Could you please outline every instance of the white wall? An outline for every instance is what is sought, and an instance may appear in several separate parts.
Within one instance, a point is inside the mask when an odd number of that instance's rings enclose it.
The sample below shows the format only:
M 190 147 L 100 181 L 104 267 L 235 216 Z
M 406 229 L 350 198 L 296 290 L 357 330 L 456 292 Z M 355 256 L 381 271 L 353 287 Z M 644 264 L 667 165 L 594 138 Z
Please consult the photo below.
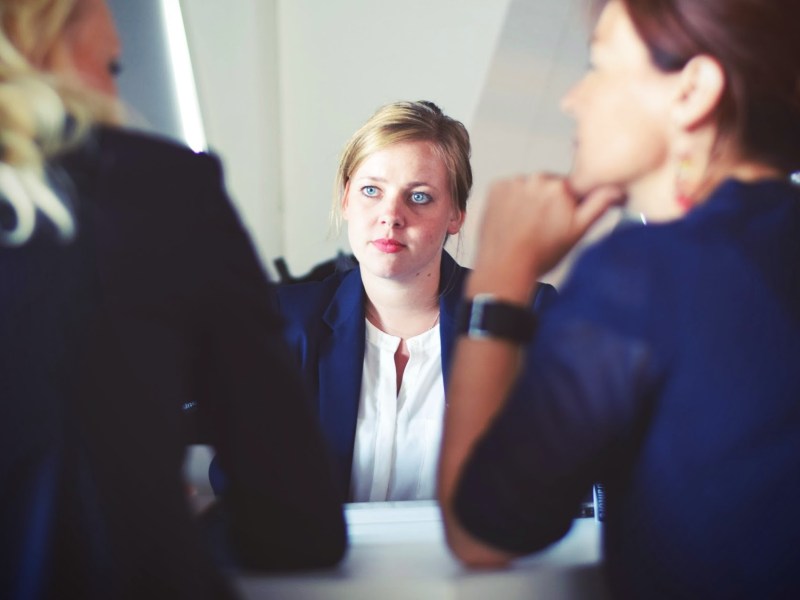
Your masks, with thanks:
M 303 272 L 319 260 L 347 247 L 344 234 L 339 240 L 328 239 L 328 215 L 331 204 L 332 184 L 340 150 L 350 136 L 379 106 L 392 101 L 425 99 L 435 101 L 448 115 L 471 124 L 506 12 L 508 0 L 407 0 L 403 2 L 380 0 L 285 0 L 279 3 L 282 128 L 281 148 L 284 159 L 283 183 L 287 258 L 292 271 Z
M 262 258 L 267 261 L 283 255 L 296 276 L 347 247 L 344 235 L 331 240 L 328 223 L 333 178 L 340 150 L 351 134 L 379 105 L 399 99 L 429 99 L 466 124 L 472 135 L 475 187 L 459 259 L 470 264 L 482 202 L 489 181 L 499 176 L 543 168 L 565 170 L 569 165 L 571 124 L 558 110 L 558 99 L 583 69 L 586 62 L 586 25 L 581 0 L 276 0 L 181 0 L 210 147 L 223 155 L 230 188 L 255 239 Z
M 262 260 L 266 262 L 283 253 L 283 227 L 281 213 L 281 158 L 279 150 L 279 126 L 277 39 L 277 0 L 181 0 L 200 104 L 210 149 L 219 154 L 224 163 L 227 185 L 253 238 Z
M 561 99 L 584 72 L 588 61 L 588 34 L 591 24 L 587 0 L 512 0 L 509 7 L 470 131 L 473 144 L 473 165 L 475 177 L 468 218 L 461 236 L 459 263 L 471 265 L 477 244 L 478 230 L 489 185 L 496 178 L 536 171 L 567 172 L 571 165 L 573 126 L 571 119 L 559 109 Z M 563 262 L 543 278 L 557 285 L 561 282 L 576 256 L 585 246 L 615 225 L 620 216 L 611 210 Z

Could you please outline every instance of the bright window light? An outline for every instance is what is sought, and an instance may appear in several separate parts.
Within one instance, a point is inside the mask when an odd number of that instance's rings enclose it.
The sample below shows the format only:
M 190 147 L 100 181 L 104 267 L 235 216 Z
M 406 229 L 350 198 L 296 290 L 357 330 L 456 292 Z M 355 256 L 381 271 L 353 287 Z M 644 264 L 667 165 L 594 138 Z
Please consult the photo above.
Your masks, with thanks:
M 191 61 L 181 8 L 179 0 L 162 0 L 161 5 L 167 34 L 167 38 L 174 84 L 178 101 L 179 113 L 184 140 L 196 152 L 207 150 L 207 145 Z

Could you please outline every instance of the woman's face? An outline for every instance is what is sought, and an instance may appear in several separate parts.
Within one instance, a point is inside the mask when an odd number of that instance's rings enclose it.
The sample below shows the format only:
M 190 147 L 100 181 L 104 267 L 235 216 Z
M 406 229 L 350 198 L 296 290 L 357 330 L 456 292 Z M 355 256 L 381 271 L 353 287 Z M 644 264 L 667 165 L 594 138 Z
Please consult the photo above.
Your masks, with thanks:
M 414 141 L 393 144 L 368 156 L 353 173 L 346 186 L 343 202 L 343 217 L 347 222 L 350 245 L 364 272 L 382 278 L 411 282 L 416 278 L 438 275 L 442 248 L 447 235 L 458 233 L 465 215 L 456 208 L 451 195 L 448 175 L 445 165 L 430 142 Z
M 647 191 L 646 196 L 654 194 L 651 182 L 657 182 L 657 195 L 662 197 L 664 183 L 672 177 L 669 142 L 670 136 L 670 109 L 672 97 L 675 92 L 676 76 L 661 72 L 652 64 L 646 47 L 637 34 L 624 6 L 618 0 L 610 0 L 601 14 L 591 44 L 590 70 L 563 99 L 562 108 L 576 120 L 575 155 L 570 181 L 577 194 L 583 195 L 601 185 L 618 185 L 635 197 L 637 191 Z
M 113 96 L 117 94 L 115 78 L 119 67 L 118 63 L 121 46 L 110 10 L 104 0 L 77 0 L 73 19 L 65 27 L 58 49 L 53 55 L 51 64 L 46 66 L 52 71 L 72 74 L 78 78 L 81 83 L 94 90 Z

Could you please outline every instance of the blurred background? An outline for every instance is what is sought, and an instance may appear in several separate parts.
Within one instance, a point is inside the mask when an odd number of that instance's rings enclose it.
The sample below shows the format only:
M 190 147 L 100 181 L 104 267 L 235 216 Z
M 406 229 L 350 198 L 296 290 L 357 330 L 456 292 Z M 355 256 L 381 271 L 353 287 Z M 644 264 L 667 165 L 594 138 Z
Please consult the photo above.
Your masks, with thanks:
M 559 99 L 582 73 L 587 62 L 587 33 L 590 23 L 584 0 L 249 0 L 110 0 L 123 42 L 121 93 L 139 127 L 184 141 L 197 150 L 211 149 L 223 159 L 229 191 L 266 267 L 274 277 L 273 259 L 283 257 L 293 275 L 301 275 L 340 251 L 349 252 L 345 234 L 334 237 L 329 227 L 332 184 L 340 150 L 350 136 L 380 105 L 397 100 L 431 100 L 467 126 L 472 138 L 475 182 L 465 231 L 447 246 L 462 264 L 471 265 L 483 197 L 490 181 L 498 177 L 541 169 L 562 171 L 569 168 L 572 122 L 558 110 Z M 561 273 L 555 272 L 548 278 L 557 283 Z

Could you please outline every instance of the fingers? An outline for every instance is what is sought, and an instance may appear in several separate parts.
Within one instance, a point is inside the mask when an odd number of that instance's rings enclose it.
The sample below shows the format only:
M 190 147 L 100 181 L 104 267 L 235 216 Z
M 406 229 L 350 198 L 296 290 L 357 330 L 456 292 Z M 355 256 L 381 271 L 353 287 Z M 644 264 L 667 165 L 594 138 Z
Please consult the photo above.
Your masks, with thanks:
M 477 263 L 487 265 L 514 264 L 514 269 L 525 273 L 526 278 L 533 274 L 541 275 L 554 265 L 571 246 L 574 226 L 574 212 L 579 200 L 572 194 L 563 177 L 553 174 L 541 173 L 497 181 L 491 187 L 487 204 L 483 215 Z
M 491 186 L 479 236 L 480 241 L 476 265 L 514 264 L 514 269 L 527 274 L 542 275 L 554 267 L 585 234 L 590 227 L 612 206 L 625 198 L 621 190 L 611 186 L 597 188 L 582 198 L 578 197 L 565 176 L 549 173 L 538 173 L 497 181 Z
M 624 192 L 620 189 L 614 186 L 606 186 L 596 189 L 587 194 L 576 208 L 574 220 L 577 235 L 581 236 L 611 207 L 622 203 L 625 198 Z

